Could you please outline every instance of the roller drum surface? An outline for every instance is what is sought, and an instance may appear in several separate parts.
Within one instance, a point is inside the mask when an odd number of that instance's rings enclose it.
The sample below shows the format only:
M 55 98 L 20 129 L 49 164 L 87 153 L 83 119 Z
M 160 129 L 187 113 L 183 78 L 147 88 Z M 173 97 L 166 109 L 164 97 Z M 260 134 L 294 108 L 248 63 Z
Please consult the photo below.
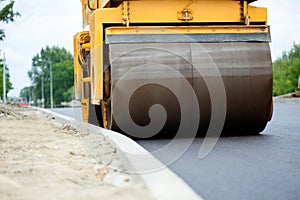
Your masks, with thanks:
M 150 120 L 149 112 L 151 106 L 159 104 L 164 107 L 167 118 L 158 136 L 166 137 L 173 136 L 176 132 L 182 120 L 182 113 L 189 113 L 194 111 L 195 107 L 194 102 L 190 102 L 192 94 L 188 92 L 189 86 L 193 89 L 198 101 L 200 116 L 198 134 L 206 134 L 211 117 L 211 101 L 208 89 L 207 82 L 213 83 L 222 78 L 225 87 L 226 97 L 226 116 L 223 134 L 256 134 L 262 131 L 267 124 L 272 102 L 272 65 L 269 46 L 268 42 L 226 42 L 224 43 L 167 43 L 109 44 L 109 56 L 111 71 L 111 112 L 112 120 L 109 128 L 125 132 L 124 126 L 129 117 L 123 114 L 126 109 L 137 126 L 145 126 L 151 123 L 161 123 L 153 118 Z M 178 92 L 186 95 L 181 105 L 176 96 Z M 218 69 L 218 75 L 212 69 Z M 130 94 L 131 88 L 136 88 Z M 171 89 L 165 85 L 172 85 Z M 190 134 L 187 130 L 186 137 Z M 144 135 L 142 132 L 136 134 Z M 194 120 L 194 117 L 187 120 Z M 160 116 L 155 116 L 159 120 Z

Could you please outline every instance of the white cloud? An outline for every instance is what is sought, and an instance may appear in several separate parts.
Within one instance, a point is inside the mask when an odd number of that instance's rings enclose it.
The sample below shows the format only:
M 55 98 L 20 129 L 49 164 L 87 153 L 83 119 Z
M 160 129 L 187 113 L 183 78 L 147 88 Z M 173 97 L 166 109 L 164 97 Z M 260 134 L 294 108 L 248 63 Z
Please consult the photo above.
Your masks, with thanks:
M 31 84 L 27 74 L 28 71 L 31 67 L 31 59 L 43 48 L 47 45 L 51 46 L 56 45 L 64 47 L 72 53 L 73 47 L 73 36 L 77 31 L 81 29 L 81 5 L 80 0 L 67 0 L 63 1 L 59 0 L 33 0 L 29 1 L 19 0 L 15 4 L 15 10 L 20 12 L 22 16 L 18 18 L 17 17 L 15 22 L 4 26 L 6 33 L 6 38 L 4 42 L 0 44 L 0 49 L 4 50 L 6 54 L 7 63 L 9 67 L 11 78 L 14 88 L 9 94 L 11 96 L 18 96 L 20 91 L 22 88 Z
M 270 45 L 271 47 L 272 59 L 275 60 L 281 56 L 283 51 L 288 51 L 292 47 L 293 43 L 300 43 L 300 33 L 299 35 L 300 27 L 300 7 L 299 0 L 287 0 L 283 1 L 265 0 L 259 0 L 252 5 L 267 7 L 268 11 L 268 19 L 271 30 L 272 43 Z

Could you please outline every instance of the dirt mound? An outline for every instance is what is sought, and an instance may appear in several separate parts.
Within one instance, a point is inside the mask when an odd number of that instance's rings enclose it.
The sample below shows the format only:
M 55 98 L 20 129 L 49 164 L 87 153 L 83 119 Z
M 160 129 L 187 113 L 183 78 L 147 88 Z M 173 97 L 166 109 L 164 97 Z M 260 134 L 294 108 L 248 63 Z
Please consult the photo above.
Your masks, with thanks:
M 19 113 L 16 113 L 6 107 L 2 105 L 0 107 L 0 120 L 1 118 L 16 119 L 22 119 L 24 116 Z
M 122 166 L 121 159 L 117 157 L 116 150 L 109 145 L 109 141 L 99 134 L 93 134 L 83 133 L 75 129 L 70 125 L 66 124 L 62 124 L 52 116 L 33 109 L 23 109 L 8 106 L 6 107 L 0 107 L 0 185 L 0 200 L 29 200 L 52 199 L 77 200 L 87 199 L 136 200 L 152 200 L 151 194 L 143 184 L 132 175 L 121 171 L 116 171 L 112 167 L 118 165 Z M 92 152 L 87 151 L 86 145 L 90 145 L 95 148 Z

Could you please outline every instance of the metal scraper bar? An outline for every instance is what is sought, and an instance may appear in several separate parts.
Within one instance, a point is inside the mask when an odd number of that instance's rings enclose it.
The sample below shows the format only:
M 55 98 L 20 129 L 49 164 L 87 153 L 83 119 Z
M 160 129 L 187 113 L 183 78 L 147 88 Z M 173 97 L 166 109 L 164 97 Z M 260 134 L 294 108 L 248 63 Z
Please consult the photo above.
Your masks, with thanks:
M 155 34 L 145 34 L 137 35 L 127 34 L 119 35 L 116 38 L 115 35 L 106 35 L 105 40 L 106 44 L 122 43 L 152 43 L 150 42 L 158 43 L 165 42 L 176 43 L 197 42 L 195 43 L 202 42 L 208 42 L 212 43 L 217 42 L 270 42 L 271 40 L 269 33 L 256 33 L 254 34 L 183 34 L 185 35 L 179 34 L 161 34 L 163 35 Z
M 169 27 L 150 27 L 145 26 L 141 27 L 110 27 L 105 30 L 105 40 L 106 44 L 121 43 L 133 43 L 152 42 L 156 43 L 167 42 L 183 43 L 190 42 L 198 42 L 196 43 L 202 42 L 204 43 L 209 42 L 213 43 L 214 42 L 270 42 L 271 38 L 268 26 L 225 26 L 227 27 L 219 26 L 191 26 Z

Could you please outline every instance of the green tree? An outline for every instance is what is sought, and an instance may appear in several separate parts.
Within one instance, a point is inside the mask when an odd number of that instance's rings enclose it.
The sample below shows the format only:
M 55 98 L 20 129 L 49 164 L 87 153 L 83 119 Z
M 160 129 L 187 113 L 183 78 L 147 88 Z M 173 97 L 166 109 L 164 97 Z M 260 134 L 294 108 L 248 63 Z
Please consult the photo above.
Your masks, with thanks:
M 55 74 L 60 74 L 53 77 L 53 82 L 58 84 L 54 91 L 53 95 L 55 98 L 55 102 L 59 103 L 64 102 L 71 101 L 72 99 L 72 92 L 71 94 L 68 92 L 72 87 L 74 84 L 74 78 L 73 73 L 74 75 L 73 68 L 73 57 L 72 60 L 67 60 L 63 62 L 57 64 L 53 69 Z
M 31 80 L 32 84 L 32 91 L 35 101 L 42 98 L 42 80 L 44 80 L 44 91 L 45 103 L 46 107 L 50 107 L 50 63 L 52 66 L 52 71 L 53 93 L 53 101 L 54 107 L 59 106 L 61 102 L 66 101 L 72 100 L 72 95 L 68 96 L 64 94 L 73 86 L 73 58 L 72 54 L 65 49 L 55 46 L 51 48 L 47 46 L 47 47 L 42 49 L 37 55 L 32 58 L 32 67 L 28 74 Z
M 13 22 L 15 17 L 19 16 L 21 15 L 17 12 L 14 12 L 13 8 L 14 6 L 14 2 L 13 0 L 8 3 L 4 5 L 5 1 L 6 0 L 0 0 L 0 22 L 9 23 L 9 22 Z M 9 72 L 7 65 L 5 66 L 6 72 L 6 95 L 9 91 L 9 90 L 13 89 L 12 84 L 10 81 L 10 77 Z M 2 93 L 3 95 L 3 75 L 4 63 L 2 59 L 0 59 L 0 73 L 1 71 L 0 78 L 0 92 L 3 99 Z M 4 29 L 0 28 L 0 41 L 3 41 L 5 37 L 5 34 Z
M 2 59 L 0 59 L 0 95 L 3 99 L 3 71 L 4 63 Z M 9 69 L 8 69 L 7 65 L 5 66 L 6 72 L 6 95 L 12 88 L 13 90 L 12 83 L 10 81 Z
M 34 87 L 31 86 L 23 88 L 20 92 L 20 95 L 18 95 L 22 98 L 28 100 L 26 101 L 31 101 L 33 98 L 33 94 L 32 90 L 33 92 L 33 88 Z
M 20 16 L 19 12 L 15 12 L 13 9 L 15 1 L 11 1 L 4 6 L 3 4 L 4 4 L 6 0 L 0 0 L 0 21 L 6 23 L 13 22 L 15 17 Z M 5 33 L 3 28 L 2 30 L 0 27 L 0 41 L 3 41 L 5 37 Z
M 273 95 L 276 96 L 288 93 L 293 92 L 297 87 L 298 78 L 300 74 L 300 44 L 294 44 L 290 51 L 286 52 L 283 52 L 282 57 L 276 60 L 273 64 Z

